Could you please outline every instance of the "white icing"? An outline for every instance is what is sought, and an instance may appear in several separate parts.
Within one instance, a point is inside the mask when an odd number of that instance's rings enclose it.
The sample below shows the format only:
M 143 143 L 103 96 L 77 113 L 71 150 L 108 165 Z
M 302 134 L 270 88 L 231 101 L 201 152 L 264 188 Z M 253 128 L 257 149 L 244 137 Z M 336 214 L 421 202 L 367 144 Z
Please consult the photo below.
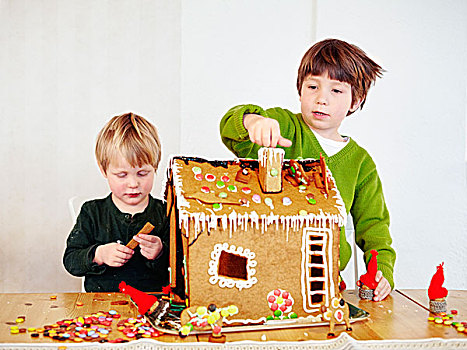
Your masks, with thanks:
M 257 282 L 257 278 L 254 276 L 256 272 L 254 268 L 257 264 L 256 259 L 255 261 L 256 254 L 248 249 L 231 245 L 227 243 L 216 244 L 211 254 L 211 260 L 209 264 L 208 274 L 210 275 L 209 281 L 212 285 L 217 284 L 222 288 L 233 288 L 235 287 L 241 290 L 245 288 L 250 288 Z M 223 250 L 229 253 L 242 256 L 247 258 L 246 271 L 247 269 L 247 280 L 234 279 L 224 276 L 218 275 L 219 258 Z

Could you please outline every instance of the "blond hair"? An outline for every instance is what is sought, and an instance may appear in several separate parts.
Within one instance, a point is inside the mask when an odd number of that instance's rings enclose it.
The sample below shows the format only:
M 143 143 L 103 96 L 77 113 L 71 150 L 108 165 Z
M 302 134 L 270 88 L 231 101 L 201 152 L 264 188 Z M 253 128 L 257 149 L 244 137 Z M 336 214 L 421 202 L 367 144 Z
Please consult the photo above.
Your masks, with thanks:
M 157 130 L 152 124 L 142 117 L 130 112 L 125 114 L 113 117 L 102 129 L 97 136 L 95 151 L 96 158 L 98 163 L 105 173 L 110 163 L 116 157 L 120 155 L 133 167 L 140 167 L 146 164 L 150 165 L 157 170 L 161 157 L 161 146 Z
M 303 57 L 298 71 L 297 80 L 297 88 L 300 96 L 303 82 L 308 75 L 320 75 L 327 72 L 331 79 L 342 81 L 351 85 L 352 95 L 352 105 L 361 99 L 360 109 L 362 108 L 365 102 L 369 88 L 375 81 L 377 77 L 381 77 L 384 69 L 367 56 L 365 52 L 358 47 L 341 40 L 335 39 L 326 39 L 315 44 L 307 51 Z

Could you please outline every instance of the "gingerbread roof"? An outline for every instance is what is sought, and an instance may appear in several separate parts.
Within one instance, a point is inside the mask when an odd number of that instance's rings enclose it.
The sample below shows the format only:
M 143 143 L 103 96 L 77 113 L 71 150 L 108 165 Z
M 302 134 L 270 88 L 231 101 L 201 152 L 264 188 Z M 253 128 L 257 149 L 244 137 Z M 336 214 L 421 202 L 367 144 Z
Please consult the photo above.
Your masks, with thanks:
M 330 224 L 345 225 L 346 216 L 345 207 L 330 171 L 324 166 L 328 187 L 325 192 L 322 173 L 323 163 L 312 158 L 298 161 L 284 160 L 282 168 L 277 175 L 282 179 L 282 190 L 277 193 L 264 193 L 258 178 L 259 160 L 243 159 L 221 161 L 217 160 L 210 161 L 202 158 L 175 156 L 170 161 L 168 177 L 171 181 L 176 198 L 180 226 L 184 226 L 187 232 L 190 220 L 194 221 L 195 233 L 207 229 L 215 228 L 220 225 L 224 229 L 236 230 L 248 228 L 249 224 L 266 231 L 271 224 L 287 230 L 298 230 L 305 226 Z M 306 185 L 289 177 L 296 172 L 291 168 L 297 164 L 301 165 Z

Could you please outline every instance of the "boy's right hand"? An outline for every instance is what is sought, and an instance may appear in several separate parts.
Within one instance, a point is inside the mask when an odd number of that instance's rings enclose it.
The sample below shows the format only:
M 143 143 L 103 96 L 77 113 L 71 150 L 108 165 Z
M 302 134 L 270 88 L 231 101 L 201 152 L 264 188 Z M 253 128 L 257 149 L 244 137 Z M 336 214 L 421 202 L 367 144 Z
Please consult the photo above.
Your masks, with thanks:
M 281 136 L 279 123 L 276 119 L 266 118 L 256 114 L 245 114 L 243 118 L 243 123 L 249 134 L 249 137 L 252 142 L 257 144 L 261 146 L 270 147 L 276 147 L 277 145 L 285 147 L 290 147 L 293 142 Z
M 120 267 L 124 265 L 133 255 L 134 251 L 124 245 L 115 242 L 102 245 L 97 247 L 93 261 L 99 265 L 105 264 L 111 267 Z

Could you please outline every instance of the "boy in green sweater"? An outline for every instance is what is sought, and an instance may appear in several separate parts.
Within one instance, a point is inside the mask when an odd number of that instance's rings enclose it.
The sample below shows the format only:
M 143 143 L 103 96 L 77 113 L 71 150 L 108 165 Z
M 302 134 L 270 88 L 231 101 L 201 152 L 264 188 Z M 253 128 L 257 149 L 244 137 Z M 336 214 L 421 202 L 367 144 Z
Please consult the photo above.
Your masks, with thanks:
M 295 114 L 285 109 L 279 108 L 264 109 L 255 105 L 242 105 L 231 108 L 220 122 L 220 131 L 223 142 L 236 156 L 243 158 L 256 158 L 260 147 L 279 147 L 285 149 L 285 158 L 291 159 L 304 158 L 318 158 L 322 154 L 335 179 L 348 213 L 352 215 L 355 231 L 357 245 L 363 250 L 366 263 L 370 260 L 370 252 L 373 248 L 378 251 L 378 270 L 376 277 L 375 301 L 383 300 L 394 287 L 393 274 L 396 253 L 391 246 L 392 241 L 389 231 L 389 216 L 382 190 L 382 186 L 375 164 L 368 153 L 349 137 L 340 135 L 338 130 L 344 118 L 363 106 L 370 86 L 382 75 L 383 69 L 366 55 L 360 48 L 343 41 L 335 39 L 327 39 L 315 44 L 305 54 L 298 69 L 297 86 L 301 104 L 301 113 Z M 344 269 L 351 257 L 351 249 L 342 228 L 340 240 L 340 270 Z

